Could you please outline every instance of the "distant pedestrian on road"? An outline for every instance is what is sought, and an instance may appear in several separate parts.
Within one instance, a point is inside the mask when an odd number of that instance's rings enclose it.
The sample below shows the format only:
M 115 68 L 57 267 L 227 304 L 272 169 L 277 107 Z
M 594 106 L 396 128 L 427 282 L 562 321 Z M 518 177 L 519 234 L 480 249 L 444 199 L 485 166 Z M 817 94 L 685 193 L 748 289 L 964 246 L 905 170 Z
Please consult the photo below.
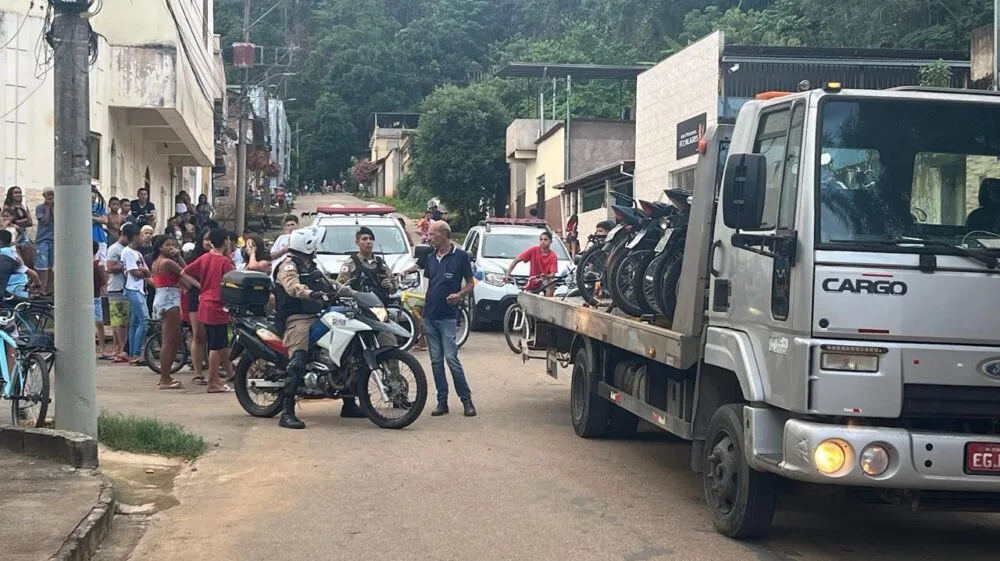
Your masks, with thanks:
M 473 276 L 470 259 L 467 253 L 453 244 L 450 239 L 451 229 L 447 222 L 438 220 L 429 225 L 430 244 L 437 252 L 427 258 L 424 275 L 429 280 L 424 311 L 423 329 L 430 356 L 437 394 L 437 407 L 432 411 L 431 416 L 441 416 L 449 413 L 448 398 L 448 384 L 445 369 L 446 361 L 452 374 L 456 391 L 463 404 L 465 416 L 475 416 L 476 412 L 462 364 L 457 355 L 456 335 L 459 304 L 473 290 Z

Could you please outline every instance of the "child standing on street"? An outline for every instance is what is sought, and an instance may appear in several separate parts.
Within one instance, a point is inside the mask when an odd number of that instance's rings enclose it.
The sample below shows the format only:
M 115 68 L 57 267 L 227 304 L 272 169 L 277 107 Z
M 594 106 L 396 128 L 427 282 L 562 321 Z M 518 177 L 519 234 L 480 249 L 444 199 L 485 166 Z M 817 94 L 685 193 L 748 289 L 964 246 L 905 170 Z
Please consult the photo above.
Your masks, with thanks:
M 212 246 L 211 251 L 202 255 L 184 268 L 183 273 L 195 279 L 201 285 L 198 308 L 198 319 L 206 331 L 209 363 L 209 372 L 208 393 L 220 393 L 231 392 L 232 388 L 218 377 L 220 366 L 225 369 L 228 381 L 234 378 L 233 366 L 228 356 L 229 338 L 228 334 L 229 316 L 223 307 L 222 294 L 222 277 L 235 268 L 228 251 L 228 231 L 218 228 L 210 231 L 208 236 Z

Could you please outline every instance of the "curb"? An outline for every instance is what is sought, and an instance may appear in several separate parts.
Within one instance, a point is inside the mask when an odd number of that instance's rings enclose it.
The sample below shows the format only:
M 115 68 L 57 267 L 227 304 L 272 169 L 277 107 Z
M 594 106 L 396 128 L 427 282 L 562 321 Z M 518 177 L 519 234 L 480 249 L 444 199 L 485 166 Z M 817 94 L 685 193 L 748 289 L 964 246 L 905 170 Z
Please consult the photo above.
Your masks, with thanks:
M 42 459 L 71 466 L 78 469 L 93 469 L 98 467 L 98 451 L 96 439 L 83 434 L 59 430 L 12 427 L 0 427 L 0 447 L 17 453 L 21 453 Z
M 57 553 L 50 557 L 48 561 L 89 561 L 111 528 L 115 512 L 115 501 L 113 488 L 109 479 L 99 472 L 94 471 L 94 475 L 100 478 L 102 483 L 97 502 L 88 515 L 82 520 L 68 537 Z

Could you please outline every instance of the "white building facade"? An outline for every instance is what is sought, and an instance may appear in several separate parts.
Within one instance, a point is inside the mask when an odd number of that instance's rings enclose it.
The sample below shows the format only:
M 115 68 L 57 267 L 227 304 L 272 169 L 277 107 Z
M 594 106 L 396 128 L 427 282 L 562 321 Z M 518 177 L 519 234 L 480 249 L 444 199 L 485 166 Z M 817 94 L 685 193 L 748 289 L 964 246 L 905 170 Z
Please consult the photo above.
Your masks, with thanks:
M 91 180 L 107 198 L 113 196 L 135 199 L 138 188 L 148 187 L 151 199 L 160 211 L 159 225 L 164 225 L 174 206 L 174 196 L 184 189 L 196 200 L 200 193 L 211 195 L 211 167 L 215 162 L 215 102 L 223 97 L 224 81 L 221 52 L 213 26 L 213 0 L 171 0 L 137 3 L 127 0 L 103 0 L 101 10 L 90 18 L 94 31 L 98 33 L 96 62 L 90 67 Z M 45 2 L 30 11 L 22 0 L 0 0 L 0 68 L 4 69 L 4 87 L 0 92 L 0 187 L 21 186 L 31 207 L 41 202 L 41 189 L 54 183 L 54 124 L 52 51 L 43 38 L 54 16 Z

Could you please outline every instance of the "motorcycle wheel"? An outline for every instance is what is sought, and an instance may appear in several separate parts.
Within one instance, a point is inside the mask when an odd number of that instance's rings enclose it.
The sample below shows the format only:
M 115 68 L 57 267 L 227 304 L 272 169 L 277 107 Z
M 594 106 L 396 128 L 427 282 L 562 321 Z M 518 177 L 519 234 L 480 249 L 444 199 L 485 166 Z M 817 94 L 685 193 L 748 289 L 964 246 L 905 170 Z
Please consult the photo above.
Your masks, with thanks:
M 639 254 L 639 251 L 618 250 L 612 257 L 605 276 L 608 280 L 608 289 L 615 304 L 624 312 L 630 315 L 638 317 L 645 313 L 644 308 L 640 307 L 635 297 L 636 293 L 632 288 L 631 283 L 637 262 L 632 256 Z M 623 245 L 620 249 L 625 249 Z
M 391 429 L 402 429 L 413 423 L 420 415 L 426 403 L 428 391 L 426 376 L 422 367 L 417 359 L 412 355 L 397 348 L 393 348 L 379 355 L 378 360 L 381 367 L 380 371 L 385 373 L 383 383 L 389 386 L 390 369 L 384 365 L 390 361 L 397 361 L 407 366 L 413 374 L 416 387 L 416 397 L 409 409 L 402 417 L 393 419 L 387 418 L 379 413 L 372 402 L 372 395 L 369 389 L 369 380 L 376 371 L 370 371 L 367 375 L 357 376 L 357 394 L 358 402 L 363 412 L 373 423 L 382 428 Z M 409 383 L 404 381 L 404 387 L 408 390 Z
M 660 264 L 656 273 L 657 286 L 655 288 L 655 293 L 662 313 L 669 321 L 673 321 L 677 303 L 677 289 L 681 273 L 683 258 L 683 251 L 675 251 Z
M 469 338 L 471 324 L 468 310 L 465 305 L 460 306 L 456 334 L 456 344 L 457 348 L 461 348 Z
M 409 309 L 401 308 L 395 322 L 409 332 L 411 336 L 407 337 L 396 336 L 400 350 L 407 351 L 414 345 L 416 330 L 416 321 Z
M 582 255 L 576 271 L 576 284 L 580 295 L 589 305 L 594 306 L 600 305 L 604 290 L 594 286 L 599 282 L 603 281 L 606 264 L 606 256 L 601 245 L 596 245 L 586 250 Z
M 259 373 L 262 377 L 266 373 L 266 369 L 272 365 L 261 359 L 255 359 L 246 353 L 236 366 L 234 383 L 237 400 L 246 412 L 253 416 L 267 418 L 276 416 L 282 410 L 281 388 L 275 388 L 274 394 L 257 389 L 251 390 L 248 382 L 251 368 L 258 362 L 257 366 L 263 365 L 265 371 Z M 272 397 L 273 401 L 269 403 L 259 404 L 254 399 L 254 395 Z
M 653 314 L 658 313 L 656 309 L 649 301 L 646 296 L 644 281 L 649 264 L 658 256 L 651 249 L 647 250 L 639 250 L 627 256 L 635 262 L 631 281 L 631 299 L 642 309 L 644 314 Z
M 655 314 L 663 314 L 656 299 L 656 288 L 658 285 L 655 274 L 656 268 L 668 255 L 667 251 L 662 251 L 651 260 L 643 272 L 641 282 L 642 293 L 648 305 L 653 308 Z

